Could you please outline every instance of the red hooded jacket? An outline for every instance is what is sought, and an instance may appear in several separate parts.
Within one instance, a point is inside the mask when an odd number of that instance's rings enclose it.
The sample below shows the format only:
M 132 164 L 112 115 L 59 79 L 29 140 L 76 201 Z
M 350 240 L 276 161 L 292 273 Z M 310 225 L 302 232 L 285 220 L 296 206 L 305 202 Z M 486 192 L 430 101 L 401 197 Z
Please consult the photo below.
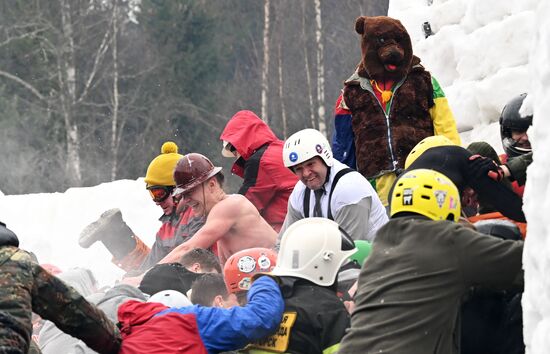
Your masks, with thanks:
M 282 153 L 284 142 L 276 137 L 267 124 L 251 111 L 244 110 L 237 112 L 230 120 L 219 138 L 228 142 L 233 145 L 241 157 L 233 164 L 232 172 L 245 180 L 238 191 L 254 204 L 262 216 L 278 233 L 286 216 L 288 199 L 298 180 L 296 176 L 283 164 Z
M 119 354 L 132 354 L 143 353 L 156 354 L 177 353 L 200 354 L 208 354 L 200 336 L 196 319 L 194 314 L 181 315 L 176 313 L 169 314 L 162 316 L 155 316 L 160 312 L 169 308 L 159 303 L 144 303 L 134 300 L 130 300 L 122 305 L 119 309 L 118 313 L 120 330 L 123 340 Z

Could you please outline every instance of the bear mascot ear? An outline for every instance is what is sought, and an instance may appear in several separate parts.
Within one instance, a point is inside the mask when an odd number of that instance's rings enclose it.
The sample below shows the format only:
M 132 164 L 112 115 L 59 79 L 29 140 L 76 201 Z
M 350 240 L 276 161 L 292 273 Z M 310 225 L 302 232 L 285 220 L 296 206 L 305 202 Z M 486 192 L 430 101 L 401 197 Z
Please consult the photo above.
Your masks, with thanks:
M 366 17 L 365 16 L 361 16 L 356 19 L 355 25 L 355 29 L 358 34 L 363 35 L 365 32 Z

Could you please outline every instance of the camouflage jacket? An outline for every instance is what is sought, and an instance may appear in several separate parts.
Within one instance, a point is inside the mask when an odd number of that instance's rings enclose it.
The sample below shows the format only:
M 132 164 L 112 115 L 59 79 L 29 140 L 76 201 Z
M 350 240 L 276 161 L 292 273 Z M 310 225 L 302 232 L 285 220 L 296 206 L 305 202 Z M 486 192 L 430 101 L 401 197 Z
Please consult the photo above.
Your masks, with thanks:
M 91 348 L 100 353 L 118 353 L 121 339 L 117 329 L 105 314 L 86 301 L 77 291 L 46 271 L 39 265 L 31 261 L 30 255 L 17 247 L 18 241 L 14 234 L 0 224 L 0 353 L 27 354 L 32 331 L 31 318 L 32 311 L 44 318 L 54 322 L 58 328 L 67 333 L 82 340 Z M 5 238 L 6 234 L 11 237 L 6 230 L 13 235 L 11 240 Z

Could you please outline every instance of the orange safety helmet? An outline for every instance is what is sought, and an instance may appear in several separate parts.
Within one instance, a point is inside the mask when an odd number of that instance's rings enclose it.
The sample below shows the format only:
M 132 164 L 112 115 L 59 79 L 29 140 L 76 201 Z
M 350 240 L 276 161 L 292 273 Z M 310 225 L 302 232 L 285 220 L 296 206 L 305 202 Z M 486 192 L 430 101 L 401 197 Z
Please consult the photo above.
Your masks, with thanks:
M 277 258 L 277 253 L 271 249 L 263 248 L 252 248 L 248 249 L 242 250 L 234 254 L 226 261 L 223 272 L 226 286 L 229 293 L 237 293 L 249 290 L 252 280 L 253 275 L 257 273 L 268 273 L 275 267 Z
M 178 162 L 175 167 L 174 174 L 174 179 L 176 183 L 176 189 L 173 193 L 174 196 L 179 194 L 188 192 L 195 187 L 206 181 L 221 171 L 222 167 L 215 167 L 211 161 L 204 155 L 196 153 L 190 153 L 183 156 Z

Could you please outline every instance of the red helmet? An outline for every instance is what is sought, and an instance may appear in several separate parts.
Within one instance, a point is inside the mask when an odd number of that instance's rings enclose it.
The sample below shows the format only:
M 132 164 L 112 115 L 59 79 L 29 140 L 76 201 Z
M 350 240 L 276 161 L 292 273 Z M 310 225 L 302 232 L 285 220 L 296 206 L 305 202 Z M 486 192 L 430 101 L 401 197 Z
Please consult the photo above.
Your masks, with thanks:
M 263 248 L 251 248 L 249 249 L 242 250 L 232 255 L 226 262 L 224 268 L 224 280 L 229 293 L 236 293 L 249 290 L 253 275 L 257 273 L 268 273 L 275 267 L 277 258 L 277 253 L 271 249 Z
M 174 178 L 177 187 L 172 195 L 176 195 L 187 192 L 193 188 L 201 184 L 221 171 L 222 167 L 215 167 L 209 159 L 201 154 L 195 153 L 191 153 L 183 156 L 177 163 L 174 172 Z

